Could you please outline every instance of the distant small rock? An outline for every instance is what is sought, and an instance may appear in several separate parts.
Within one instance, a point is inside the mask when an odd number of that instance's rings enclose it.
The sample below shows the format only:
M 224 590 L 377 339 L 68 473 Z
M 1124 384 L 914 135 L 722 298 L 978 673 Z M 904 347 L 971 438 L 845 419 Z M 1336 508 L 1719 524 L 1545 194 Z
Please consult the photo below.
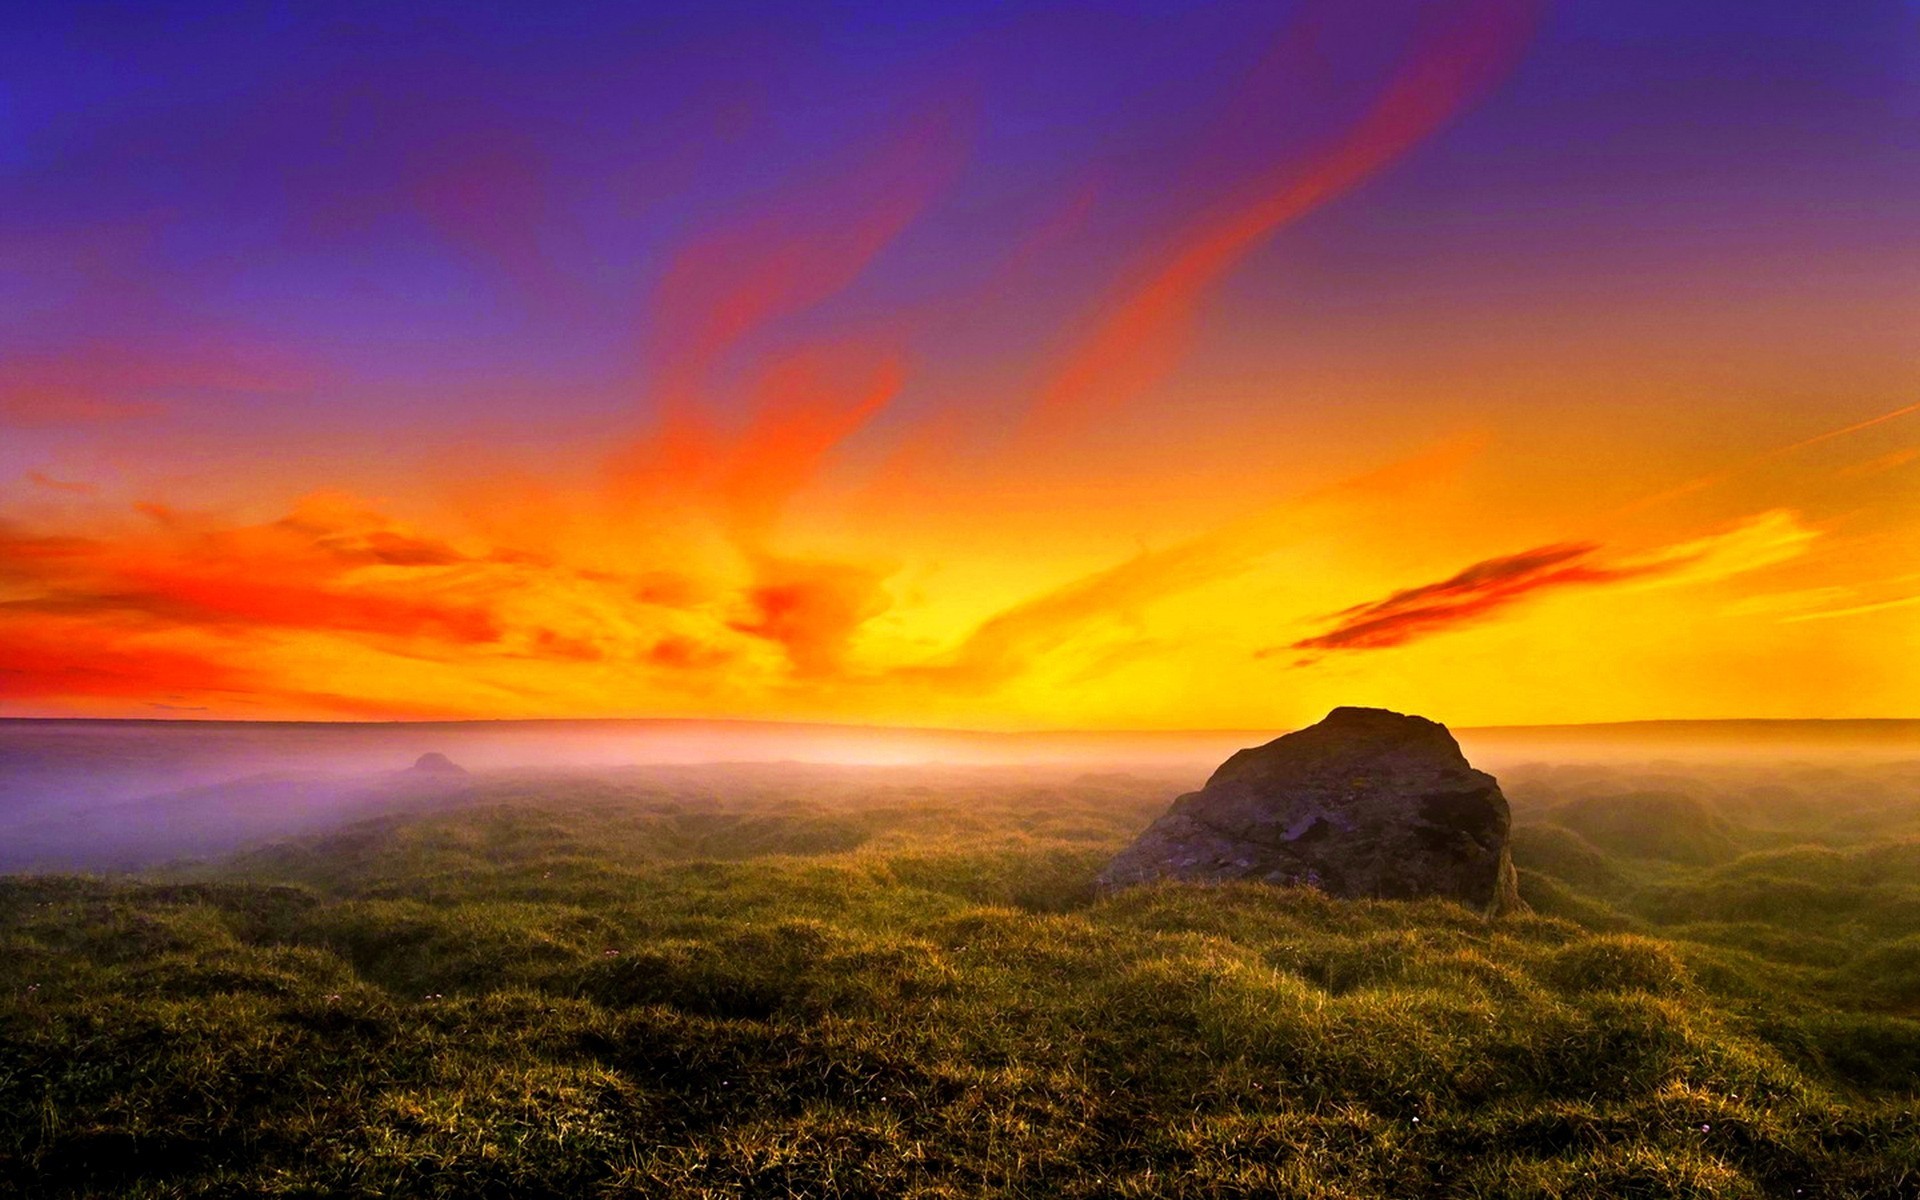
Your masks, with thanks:
M 1379 709 L 1341 707 L 1318 724 L 1231 756 L 1199 791 L 1183 796 L 1104 870 L 1097 882 L 1108 890 L 1165 879 L 1210 882 L 1244 880 L 1312 887 L 1342 899 L 1446 897 L 1493 914 L 1522 908 L 1509 852 L 1510 809 L 1494 777 L 1471 767 L 1448 730 L 1438 722 Z
M 443 754 L 436 752 L 429 752 L 420 756 L 409 770 L 410 774 L 452 777 L 468 775 L 467 770 L 450 760 Z

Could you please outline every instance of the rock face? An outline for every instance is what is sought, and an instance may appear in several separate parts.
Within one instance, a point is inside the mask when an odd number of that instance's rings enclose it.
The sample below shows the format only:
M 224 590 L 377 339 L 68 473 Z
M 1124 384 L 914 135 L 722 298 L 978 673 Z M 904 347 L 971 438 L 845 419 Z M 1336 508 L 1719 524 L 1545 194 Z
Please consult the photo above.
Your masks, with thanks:
M 409 770 L 409 774 L 454 777 L 466 776 L 468 772 L 443 754 L 436 752 L 429 752 L 420 756 Z
M 1102 872 L 1098 884 L 1107 890 L 1164 879 L 1210 882 L 1245 880 L 1314 887 L 1341 899 L 1446 897 L 1494 915 L 1520 908 L 1508 846 L 1510 809 L 1494 778 L 1471 767 L 1445 727 L 1437 722 L 1379 709 L 1341 707 L 1318 724 L 1230 756 L 1201 790 L 1182 796 Z

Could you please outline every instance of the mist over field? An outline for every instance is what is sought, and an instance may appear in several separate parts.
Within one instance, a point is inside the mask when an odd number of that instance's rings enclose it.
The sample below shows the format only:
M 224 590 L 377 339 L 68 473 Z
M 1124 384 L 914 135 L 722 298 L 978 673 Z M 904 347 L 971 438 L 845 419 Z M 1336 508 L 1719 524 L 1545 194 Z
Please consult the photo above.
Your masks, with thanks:
M 0 726 L 5 802 L 0 903 L 0 1189 L 27 1195 L 971 1196 L 1712 1197 L 1909 1197 L 1920 1168 L 1920 723 L 1720 723 L 1462 732 L 1461 741 L 1509 795 L 1521 911 L 1495 919 L 1446 901 L 1335 900 L 1310 887 L 1168 884 L 1102 892 L 1100 869 L 1249 734 L 1006 735 L 678 722 L 337 726 L 14 721 Z
M 512 781 L 725 791 L 742 775 L 764 782 L 781 776 L 773 763 L 844 771 L 792 770 L 797 796 L 822 777 L 842 778 L 876 786 L 948 785 L 958 773 L 982 788 L 1071 779 L 1084 772 L 1131 775 L 1171 796 L 1199 785 L 1228 754 L 1283 732 L 997 733 L 737 721 L 530 721 L 415 723 L 259 723 L 199 721 L 0 721 L 0 870 L 135 867 L 226 852 L 254 841 L 323 829 L 373 813 L 461 801 Z M 1744 794 L 1783 788 L 1814 814 L 1868 806 L 1886 787 L 1882 765 L 1920 760 L 1920 720 L 1666 722 L 1457 731 L 1469 758 L 1504 777 L 1515 803 L 1572 789 Z M 408 770 L 422 754 L 442 754 L 471 775 L 450 778 Z

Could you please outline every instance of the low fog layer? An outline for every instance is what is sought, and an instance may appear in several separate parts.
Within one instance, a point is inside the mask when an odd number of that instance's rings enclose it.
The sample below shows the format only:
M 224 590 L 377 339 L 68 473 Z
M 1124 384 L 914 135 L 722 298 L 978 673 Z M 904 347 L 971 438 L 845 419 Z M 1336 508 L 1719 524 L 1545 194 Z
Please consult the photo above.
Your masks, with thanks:
M 383 813 L 479 802 L 553 785 L 722 799 L 744 791 L 766 800 L 786 788 L 796 800 L 868 789 L 1004 789 L 1100 775 L 1126 776 L 1130 791 L 1167 799 L 1200 783 L 1229 753 L 1282 732 L 992 734 L 745 722 L 660 721 L 313 724 L 0 720 L 0 871 L 137 868 L 214 855 Z M 1906 820 L 1920 803 L 1920 721 L 1733 721 L 1459 730 L 1469 759 L 1500 776 L 1520 824 L 1554 806 L 1579 802 L 1572 818 L 1602 829 L 1613 819 L 1697 826 L 1710 844 L 1724 821 L 1786 835 L 1828 827 L 1840 812 L 1853 813 L 1865 830 Z M 445 754 L 464 774 L 411 769 L 425 754 Z

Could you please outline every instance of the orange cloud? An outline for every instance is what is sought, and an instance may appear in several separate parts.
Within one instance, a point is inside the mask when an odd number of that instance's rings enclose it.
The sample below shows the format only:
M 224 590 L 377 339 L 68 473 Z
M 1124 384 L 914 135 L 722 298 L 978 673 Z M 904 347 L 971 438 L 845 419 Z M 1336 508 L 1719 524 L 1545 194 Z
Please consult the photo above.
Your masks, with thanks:
M 28 481 L 46 490 L 79 495 L 90 495 L 98 492 L 98 487 L 90 483 L 60 480 L 38 470 L 30 470 L 25 474 Z
M 914 121 L 837 176 L 811 189 L 790 189 L 759 215 L 694 240 L 672 260 L 653 299 L 648 355 L 655 411 L 654 429 L 608 456 L 609 491 L 629 519 L 658 528 L 665 520 L 687 517 L 710 526 L 746 560 L 766 556 L 766 542 L 784 506 L 816 478 L 831 452 L 887 406 L 905 385 L 905 360 L 897 350 L 863 339 L 817 337 L 786 347 L 767 346 L 762 335 L 844 290 L 925 211 L 956 177 L 965 152 L 956 105 L 948 105 Z
M 757 579 L 744 593 L 750 615 L 729 623 L 730 628 L 780 645 L 798 677 L 822 677 L 842 672 L 851 639 L 868 620 L 886 610 L 888 603 L 879 573 L 845 563 L 766 558 L 757 563 Z
M 475 560 L 449 543 L 396 528 L 381 515 L 360 507 L 346 498 L 322 495 L 308 498 L 292 514 L 272 524 L 271 529 L 293 535 L 295 545 L 305 543 L 342 564 L 374 564 L 409 567 L 447 566 Z
M 1037 420 L 1055 421 L 1118 405 L 1150 388 L 1173 367 L 1204 293 L 1274 232 L 1365 180 L 1442 126 L 1510 66 L 1531 28 L 1536 5 L 1525 0 L 1471 0 L 1449 6 L 1441 31 L 1417 47 L 1366 112 L 1330 149 L 1277 173 L 1252 200 L 1181 232 L 1143 280 L 1112 297 L 1094 333 L 1074 350 L 1043 393 L 1035 412 Z M 1311 38 L 1288 43 L 1310 60 Z
M 815 350 L 794 353 L 771 366 L 756 383 L 745 421 L 729 431 L 690 411 L 669 418 L 656 432 L 613 454 L 608 462 L 615 493 L 634 509 L 661 502 L 691 508 L 752 550 L 764 539 L 786 502 L 812 482 L 833 449 L 864 426 L 893 400 L 905 381 L 904 365 L 897 359 Z
M 1920 605 L 1920 594 L 1912 594 L 1888 599 L 1793 615 L 1781 618 L 1785 622 L 1802 622 L 1834 619 Z
M 1800 449 L 1823 443 L 1914 414 L 1920 414 L 1920 403 L 1912 403 L 1845 426 L 1825 431 L 1785 446 L 1768 454 L 1768 458 L 1791 453 Z
M 25 428 L 95 424 L 155 416 L 164 411 L 163 394 L 181 391 L 208 392 L 287 392 L 303 385 L 305 374 L 275 356 L 218 345 L 169 346 L 161 352 L 115 342 L 73 346 L 56 353 L 10 356 L 0 363 L 0 425 Z
M 476 643 L 499 641 L 502 629 L 493 614 L 471 602 L 438 598 L 419 586 L 351 578 L 355 568 L 369 564 L 440 564 L 458 559 L 449 548 L 390 528 L 351 528 L 325 519 L 313 509 L 268 525 L 235 529 L 197 528 L 194 522 L 159 506 L 145 506 L 163 524 L 158 534 L 113 540 L 0 535 L 0 574 L 26 591 L 0 605 L 0 612 L 143 618 L 161 626 L 278 628 L 372 634 Z
M 1750 456 L 1731 465 L 1686 481 L 1635 501 L 1621 509 L 1616 515 L 1635 513 L 1718 485 L 1741 473 L 1771 464 L 1800 450 L 1818 445 L 1899 419 L 1920 413 L 1920 402 L 1891 409 L 1869 418 L 1838 427 Z M 1883 460 L 1875 460 L 1875 464 L 1863 464 L 1866 473 L 1899 465 L 1908 459 L 1903 452 L 1897 452 Z
M 1861 478 L 1894 470 L 1920 460 L 1920 445 L 1900 449 L 1842 468 L 1839 473 L 1845 478 Z
M 999 685 L 1021 674 L 1089 626 L 1123 620 L 1148 605 L 1254 568 L 1265 556 L 1312 529 L 1334 505 L 1391 498 L 1452 471 L 1478 449 L 1477 444 L 1455 442 L 1263 510 L 1167 549 L 1145 553 L 1010 607 L 978 625 L 958 646 L 935 662 L 899 669 L 900 677 L 974 690 Z
M 74 698 L 142 699 L 181 692 L 239 692 L 259 682 L 231 665 L 199 654 L 133 644 L 105 646 L 72 625 L 50 625 L 34 630 L 0 625 L 0 698 L 16 701 Z M 74 634 L 83 634 L 78 646 Z
M 957 175 L 965 153 L 959 118 L 951 106 L 921 116 L 835 179 L 810 191 L 787 189 L 755 218 L 709 233 L 682 249 L 668 268 L 654 299 L 650 359 L 659 401 L 669 418 L 708 394 L 719 362 L 756 330 L 818 304 L 846 288 L 916 220 Z
M 355 718 L 390 719 L 447 715 L 448 707 L 390 703 L 365 697 L 290 688 L 212 655 L 150 644 L 135 637 L 105 636 L 97 626 L 60 621 L 29 629 L 12 622 L 0 627 L 0 701 L 23 704 L 81 701 L 142 702 L 161 711 L 209 711 L 210 705 L 162 701 L 215 700 L 221 710 L 286 703 Z
M 538 629 L 531 635 L 531 657 L 554 661 L 577 662 L 601 662 L 606 656 L 604 649 L 597 643 L 584 638 L 572 637 L 546 629 Z
M 698 671 L 718 667 L 730 662 L 734 656 L 726 650 L 700 641 L 687 635 L 674 634 L 664 637 L 647 649 L 643 657 L 650 665 L 681 671 Z
M 255 705 L 364 715 L 446 713 L 449 706 L 405 700 L 450 666 L 472 673 L 479 692 L 462 703 L 486 704 L 483 695 L 544 696 L 570 672 L 658 670 L 678 680 L 673 686 L 774 686 L 785 680 L 839 678 L 853 637 L 887 604 L 880 571 L 831 562 L 753 552 L 735 575 L 693 570 L 577 570 L 561 561 L 421 534 L 344 496 L 311 496 L 283 519 L 236 527 L 153 503 L 136 506 L 149 523 L 134 527 L 95 518 L 104 531 L 89 536 L 38 534 L 0 525 L 0 647 L 11 669 L 6 695 L 40 700 L 156 696 L 245 708 Z M 316 657 L 361 686 L 323 694 L 297 686 Z M 828 443 L 833 435 L 803 423 L 790 441 Z
M 540 242 L 540 232 L 554 218 L 549 182 L 552 166 L 536 144 L 496 129 L 479 143 L 449 147 L 422 158 L 408 181 L 408 194 L 422 215 L 450 243 L 503 273 L 527 297 L 563 307 L 575 298 L 577 291 L 553 265 Z
M 23 428 L 97 424 L 153 416 L 162 410 L 157 404 L 115 399 L 87 389 L 26 384 L 9 386 L 0 383 L 0 424 Z

